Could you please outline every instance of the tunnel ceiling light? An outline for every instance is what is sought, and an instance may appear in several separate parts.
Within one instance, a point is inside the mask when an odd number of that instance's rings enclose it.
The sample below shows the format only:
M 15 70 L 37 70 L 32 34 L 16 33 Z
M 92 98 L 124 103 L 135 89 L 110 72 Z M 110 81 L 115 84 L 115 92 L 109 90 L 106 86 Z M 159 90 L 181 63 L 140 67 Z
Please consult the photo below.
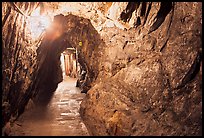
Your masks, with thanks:
M 50 16 L 43 14 L 45 15 L 40 15 L 40 7 L 38 8 L 32 12 L 30 17 L 29 20 L 31 35 L 32 38 L 35 39 L 39 38 L 40 35 L 50 26 L 52 21 L 51 17 L 48 17 Z

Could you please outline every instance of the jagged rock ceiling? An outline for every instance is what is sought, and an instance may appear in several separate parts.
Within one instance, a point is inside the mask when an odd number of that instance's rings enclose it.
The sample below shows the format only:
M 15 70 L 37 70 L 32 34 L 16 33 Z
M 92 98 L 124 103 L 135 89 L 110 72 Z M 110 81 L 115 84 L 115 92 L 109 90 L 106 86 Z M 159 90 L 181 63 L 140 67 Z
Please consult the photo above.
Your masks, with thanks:
M 63 51 L 64 47 L 74 47 L 80 51 L 79 56 L 79 61 L 88 73 L 85 82 L 84 88 L 87 94 L 81 105 L 80 112 L 81 116 L 91 135 L 201 135 L 202 121 L 202 55 L 202 4 L 198 2 L 191 3 L 187 2 L 166 3 L 162 2 L 146 2 L 138 3 L 118 2 L 114 3 L 110 2 L 39 2 L 31 3 L 11 2 L 7 3 L 3 2 L 2 5 L 2 56 L 4 63 L 2 64 L 3 76 L 3 97 L 2 101 L 3 113 L 3 124 L 9 121 L 13 121 L 22 113 L 29 100 L 33 100 L 41 98 L 41 94 L 46 95 L 46 92 L 54 92 L 60 80 L 59 53 Z M 46 25 L 40 22 L 41 18 L 28 17 L 26 16 L 43 16 L 42 20 L 46 21 L 56 19 L 57 25 L 41 35 Z M 53 69 L 48 67 L 56 65 Z M 54 28 L 59 26 L 59 30 Z

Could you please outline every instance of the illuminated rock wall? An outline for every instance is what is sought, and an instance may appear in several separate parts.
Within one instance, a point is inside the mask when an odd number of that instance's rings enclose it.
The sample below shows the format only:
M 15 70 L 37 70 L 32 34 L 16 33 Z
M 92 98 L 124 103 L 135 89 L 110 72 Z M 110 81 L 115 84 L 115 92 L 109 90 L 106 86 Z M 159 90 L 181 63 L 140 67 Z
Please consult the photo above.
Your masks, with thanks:
M 202 135 L 202 60 L 202 15 L 201 10 L 202 4 L 197 2 L 193 3 L 174 3 L 170 12 L 166 11 L 169 5 L 163 9 L 160 9 L 160 3 L 152 2 L 154 3 L 147 3 L 147 10 L 150 4 L 151 7 L 145 24 L 142 22 L 146 15 L 141 17 L 141 24 L 127 31 L 119 29 L 116 27 L 107 27 L 103 28 L 100 34 L 106 45 L 103 58 L 104 64 L 103 75 L 99 75 L 96 81 L 98 81 L 88 92 L 81 104 L 80 114 L 91 135 L 142 135 Z M 104 74 L 108 74 L 106 77 Z
M 21 113 L 23 112 L 23 108 L 27 103 L 29 99 L 25 97 L 30 97 L 32 94 L 28 92 L 32 83 L 32 73 L 33 75 L 36 59 L 36 50 L 37 48 L 33 39 L 31 38 L 30 33 L 28 26 L 27 18 L 17 9 L 15 7 L 12 3 L 8 3 L 2 2 L 2 78 L 2 126 L 9 120 L 12 115 L 13 120 Z M 37 7 L 37 3 L 23 3 L 17 2 L 16 4 L 21 10 L 24 14 L 28 15 Z
M 134 4 L 124 3 L 100 3 L 45 3 L 44 7 L 49 11 L 53 11 L 53 16 L 61 13 L 68 16 L 58 15 L 58 25 L 59 29 L 55 29 L 55 33 L 48 33 L 44 39 L 42 39 L 38 46 L 26 33 L 29 29 L 23 28 L 25 21 L 24 17 L 14 10 L 9 8 L 8 3 L 3 3 L 2 14 L 3 27 L 2 32 L 3 62 L 2 66 L 3 84 L 3 124 L 8 121 L 11 115 L 16 116 L 23 112 L 25 106 L 31 97 L 38 104 L 47 104 L 49 101 L 58 84 L 62 79 L 62 73 L 60 67 L 60 53 L 64 51 L 67 47 L 75 47 L 79 53 L 79 62 L 85 69 L 87 73 L 83 89 L 88 92 L 85 98 L 81 104 L 80 114 L 91 135 L 202 135 L 202 57 L 202 31 L 202 4 L 195 2 L 191 3 L 185 2 L 179 3 L 160 3 L 156 2 L 140 3 L 138 8 L 131 14 L 130 10 Z M 29 4 L 23 3 L 17 3 L 18 7 L 25 10 L 25 7 L 33 7 Z M 119 5 L 123 8 L 115 13 L 111 12 Z M 32 9 L 28 8 L 27 12 Z M 74 15 L 69 14 L 70 11 Z

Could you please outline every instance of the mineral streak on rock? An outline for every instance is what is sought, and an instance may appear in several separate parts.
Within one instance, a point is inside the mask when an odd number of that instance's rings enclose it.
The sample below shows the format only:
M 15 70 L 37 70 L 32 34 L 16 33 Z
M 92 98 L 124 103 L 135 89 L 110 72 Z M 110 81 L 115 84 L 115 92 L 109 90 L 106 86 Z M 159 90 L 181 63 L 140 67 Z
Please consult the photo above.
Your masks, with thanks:
M 22 113 L 29 100 L 33 100 L 35 104 L 44 105 L 48 103 L 62 78 L 62 74 L 59 57 L 61 52 L 68 47 L 74 47 L 79 52 L 78 57 L 78 61 L 87 73 L 81 88 L 87 93 L 81 104 L 80 110 L 80 114 L 88 130 L 91 135 L 133 135 L 137 136 L 150 135 L 186 135 L 190 136 L 197 135 L 202 135 L 202 48 L 202 2 L 179 2 L 169 3 L 153 2 L 139 3 L 135 4 L 126 2 L 122 3 L 105 3 L 101 2 L 87 3 L 44 3 L 43 7 L 49 11 L 48 13 L 54 17 L 54 22 L 58 24 L 59 29 L 54 29 L 59 32 L 55 37 L 53 32 L 48 33 L 37 43 L 32 38 L 28 27 L 27 18 L 14 8 L 17 6 L 24 14 L 29 16 L 31 12 L 39 6 L 39 2 L 17 2 L 12 6 L 13 3 L 2 2 L 2 91 L 2 122 L 3 126 L 14 120 Z

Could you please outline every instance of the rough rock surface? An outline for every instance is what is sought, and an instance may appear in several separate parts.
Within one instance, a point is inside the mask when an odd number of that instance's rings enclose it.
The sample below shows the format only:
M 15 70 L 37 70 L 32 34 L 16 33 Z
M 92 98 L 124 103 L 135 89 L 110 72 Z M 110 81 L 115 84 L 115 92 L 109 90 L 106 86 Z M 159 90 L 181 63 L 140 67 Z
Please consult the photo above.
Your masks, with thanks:
M 59 37 L 51 41 L 46 39 L 52 39 L 54 33 L 48 33 L 39 45 L 26 35 L 26 30 L 20 31 L 26 23 L 23 16 L 9 7 L 9 3 L 3 3 L 2 7 L 2 29 L 3 61 L 6 63 L 2 65 L 3 83 L 3 125 L 11 118 L 22 113 L 31 96 L 36 103 L 50 99 L 41 99 L 45 93 L 50 93 L 50 98 L 61 80 L 60 74 L 59 61 L 60 52 L 67 47 L 75 47 L 79 52 L 79 62 L 84 65 L 88 73 L 84 89 L 88 91 L 86 96 L 81 104 L 80 113 L 88 130 L 91 135 L 202 135 L 202 60 L 201 44 L 202 38 L 202 3 L 196 2 L 189 3 L 185 2 L 169 3 L 167 4 L 155 2 L 140 3 L 138 9 L 131 14 L 127 9 L 122 10 L 128 4 L 121 5 L 122 9 L 118 9 L 124 12 L 124 17 L 117 17 L 119 12 L 114 13 L 109 13 L 118 5 L 115 3 L 101 3 L 49 3 L 45 3 L 55 15 L 62 13 L 66 16 L 61 15 L 55 16 L 60 24 L 58 29 Z M 37 4 L 32 6 L 26 3 L 15 3 L 22 9 L 28 6 L 34 8 Z M 48 67 L 57 64 L 53 69 Z M 17 46 L 21 41 L 22 47 Z M 128 17 L 129 21 L 123 22 Z M 13 30 L 13 35 L 8 31 Z M 111 14 L 115 18 L 109 18 Z M 46 84 L 53 86 L 48 88 Z M 43 66 L 48 68 L 42 70 Z M 62 45 L 65 47 L 56 47 Z
M 34 69 L 36 58 L 36 45 L 33 44 L 37 43 L 30 38 L 30 31 L 27 26 L 28 26 L 28 22 L 26 22 L 26 17 L 21 14 L 15 7 L 15 5 L 19 7 L 24 14 L 28 15 L 37 7 L 37 3 L 26 3 L 16 2 L 14 6 L 12 2 L 10 3 L 2 2 L 2 78 L 2 91 L 3 89 L 2 96 L 2 128 L 10 118 L 12 122 L 19 114 L 24 111 L 20 111 L 20 107 L 24 107 L 27 103 L 27 100 L 25 100 L 28 95 L 29 88 L 32 83 L 32 76 Z
M 149 16 L 145 25 L 126 31 L 116 28 L 108 28 L 101 31 L 101 35 L 107 46 L 103 54 L 107 62 L 103 65 L 109 66 L 106 70 L 109 77 L 97 77 L 98 82 L 88 92 L 81 105 L 81 115 L 91 135 L 202 135 L 202 85 L 201 52 L 202 24 L 201 3 L 175 3 L 174 7 L 165 19 L 159 28 L 148 34 L 151 24 L 146 24 L 152 20 Z M 157 3 L 152 3 L 152 8 L 148 16 L 153 15 L 158 12 L 152 9 L 157 6 Z
M 42 106 L 46 106 L 52 98 L 53 94 L 56 89 L 59 82 L 62 81 L 62 74 L 60 66 L 60 54 L 68 47 L 74 47 L 78 49 L 79 57 L 79 61 L 87 71 L 88 76 L 85 84 L 83 88 L 87 91 L 91 87 L 91 83 L 96 77 L 98 69 L 99 64 L 94 60 L 94 56 L 96 57 L 101 50 L 98 49 L 104 46 L 99 35 L 92 25 L 90 20 L 80 17 L 72 15 L 65 16 L 61 15 L 56 16 L 55 21 L 59 24 L 55 24 L 46 31 L 44 36 L 34 40 L 31 36 L 31 31 L 28 24 L 29 24 L 27 16 L 29 16 L 31 12 L 39 6 L 39 3 L 21 3 L 15 2 L 8 3 L 4 2 L 2 10 L 2 16 L 3 27 L 2 31 L 3 37 L 2 41 L 3 45 L 3 57 L 4 63 L 2 67 L 3 69 L 3 90 L 2 109 L 3 107 L 2 116 L 3 116 L 2 123 L 2 127 L 9 121 L 13 122 L 19 115 L 23 113 L 27 104 L 33 102 L 38 105 Z M 24 9 L 28 8 L 27 11 Z

